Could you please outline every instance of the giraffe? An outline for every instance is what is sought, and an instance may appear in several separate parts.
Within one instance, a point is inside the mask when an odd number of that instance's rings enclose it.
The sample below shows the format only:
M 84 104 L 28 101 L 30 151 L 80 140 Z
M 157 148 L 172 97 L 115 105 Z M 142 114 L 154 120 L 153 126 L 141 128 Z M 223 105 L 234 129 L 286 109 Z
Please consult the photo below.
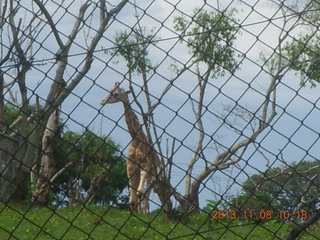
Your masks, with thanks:
M 129 185 L 130 195 L 129 199 L 131 210 L 135 212 L 146 214 L 148 211 L 149 199 L 159 160 L 157 154 L 148 140 L 142 129 L 142 126 L 139 121 L 131 106 L 128 94 L 132 91 L 127 91 L 120 87 L 118 82 L 116 82 L 109 95 L 105 99 L 101 101 L 101 105 L 110 104 L 119 102 L 123 102 L 125 119 L 132 140 L 129 147 L 127 159 L 127 174 L 129 181 Z

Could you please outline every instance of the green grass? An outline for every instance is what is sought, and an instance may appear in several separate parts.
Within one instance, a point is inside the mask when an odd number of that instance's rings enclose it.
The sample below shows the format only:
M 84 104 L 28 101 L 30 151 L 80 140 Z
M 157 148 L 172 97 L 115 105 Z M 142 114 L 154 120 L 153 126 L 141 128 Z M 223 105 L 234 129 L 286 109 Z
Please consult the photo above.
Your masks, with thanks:
M 33 239 L 42 240 L 61 239 L 65 240 L 96 239 L 151 239 L 176 239 L 183 240 L 194 239 L 198 240 L 203 239 L 242 239 L 247 237 L 247 239 L 275 239 L 284 238 L 288 233 L 290 229 L 288 224 L 279 223 L 273 220 L 259 225 L 252 222 L 229 220 L 225 219 L 220 221 L 208 219 L 208 216 L 203 214 L 193 215 L 188 222 L 184 224 L 174 221 L 170 221 L 161 215 L 155 217 L 136 214 L 132 214 L 128 211 L 111 208 L 95 207 L 92 206 L 86 207 L 81 206 L 74 208 L 53 209 L 42 207 L 31 207 L 27 204 L 23 205 L 0 204 L 0 240 L 15 239 Z M 310 233 L 320 237 L 320 229 L 313 227 L 309 233 L 305 233 L 302 239 L 314 239 Z M 100 220 L 100 224 L 93 224 L 97 219 Z

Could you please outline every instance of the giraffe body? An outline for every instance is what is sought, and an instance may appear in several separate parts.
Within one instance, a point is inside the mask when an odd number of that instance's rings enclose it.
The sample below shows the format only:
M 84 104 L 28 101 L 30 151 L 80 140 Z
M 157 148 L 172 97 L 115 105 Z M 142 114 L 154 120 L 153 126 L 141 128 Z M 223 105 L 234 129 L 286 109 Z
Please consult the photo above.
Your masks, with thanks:
M 136 115 L 131 107 L 128 95 L 131 91 L 126 91 L 119 87 L 119 83 L 115 83 L 114 87 L 111 92 L 101 103 L 103 105 L 119 102 L 123 103 L 125 115 L 125 120 L 132 140 L 129 147 L 127 159 L 127 173 L 129 181 L 130 197 L 129 199 L 131 210 L 140 213 L 148 213 L 149 198 L 152 188 L 153 179 L 155 178 L 157 165 L 159 161 L 158 157 L 148 140 L 142 129 L 142 125 L 140 124 Z

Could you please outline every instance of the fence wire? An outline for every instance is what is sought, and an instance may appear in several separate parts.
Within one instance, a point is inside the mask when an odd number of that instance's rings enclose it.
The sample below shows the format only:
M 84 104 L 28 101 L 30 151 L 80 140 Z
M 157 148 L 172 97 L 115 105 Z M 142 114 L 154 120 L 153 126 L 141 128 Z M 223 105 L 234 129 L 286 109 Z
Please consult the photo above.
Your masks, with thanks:
M 320 227 L 319 124 L 320 110 L 318 90 L 320 53 L 319 48 L 319 1 L 270 1 L 266 0 L 248 1 L 137 1 L 133 0 L 93 1 L 23 1 L 3 0 L 0 6 L 0 239 L 281 239 L 320 239 Z

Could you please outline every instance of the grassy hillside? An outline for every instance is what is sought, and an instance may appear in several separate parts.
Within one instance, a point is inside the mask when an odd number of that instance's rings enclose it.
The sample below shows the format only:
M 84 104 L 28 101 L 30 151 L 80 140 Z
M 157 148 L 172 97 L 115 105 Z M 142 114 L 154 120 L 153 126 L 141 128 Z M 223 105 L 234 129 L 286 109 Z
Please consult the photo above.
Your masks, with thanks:
M 53 209 L 23 205 L 6 205 L 0 204 L 0 240 L 15 239 L 35 239 L 39 240 L 62 239 L 66 240 L 95 239 L 122 239 L 167 239 L 177 239 L 181 240 L 188 239 L 242 239 L 246 237 L 249 239 L 274 239 L 274 233 L 279 238 L 285 237 L 289 230 L 288 224 L 278 223 L 274 220 L 258 225 L 252 222 L 225 220 L 216 220 L 208 219 L 207 215 L 201 214 L 192 216 L 188 222 L 184 224 L 173 221 L 168 221 L 165 217 L 160 215 L 155 217 L 149 216 L 133 215 L 128 211 L 111 208 L 95 207 L 90 206 L 86 207 L 81 206 L 76 208 Z M 320 236 L 320 228 L 314 228 L 309 231 L 316 236 Z M 309 233 L 305 233 L 302 239 L 315 239 Z

